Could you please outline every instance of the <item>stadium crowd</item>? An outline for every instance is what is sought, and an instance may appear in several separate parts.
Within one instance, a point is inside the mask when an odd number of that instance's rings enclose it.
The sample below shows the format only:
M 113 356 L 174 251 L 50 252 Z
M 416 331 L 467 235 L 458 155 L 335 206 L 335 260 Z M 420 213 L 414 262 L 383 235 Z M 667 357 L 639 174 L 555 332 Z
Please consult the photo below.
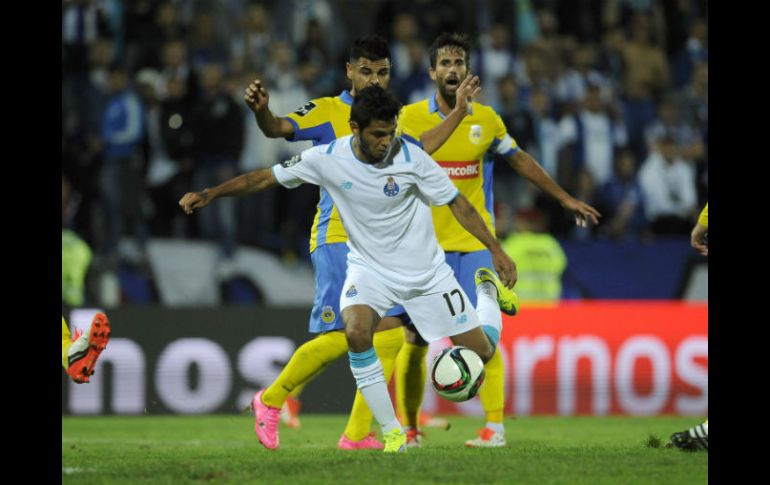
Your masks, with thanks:
M 476 101 L 495 107 L 518 144 L 535 157 L 562 187 L 604 214 L 601 225 L 578 229 L 562 210 L 503 164 L 494 172 L 498 237 L 503 238 L 516 229 L 513 214 L 540 214 L 548 232 L 561 239 L 652 240 L 662 235 L 687 239 L 708 194 L 708 42 L 706 1 L 688 0 L 368 0 L 132 0 L 64 0 L 62 4 L 62 225 L 94 249 L 93 265 L 110 271 L 122 264 L 144 267 L 149 237 L 197 238 L 217 241 L 223 261 L 230 259 L 238 245 L 251 245 L 273 252 L 288 263 L 308 259 L 308 234 L 318 197 L 316 188 L 269 191 L 249 198 L 219 200 L 217 207 L 188 218 L 176 206 L 180 195 L 194 188 L 213 186 L 236 175 L 291 157 L 310 145 L 265 138 L 243 100 L 244 87 L 256 77 L 269 88 L 271 108 L 277 115 L 292 112 L 314 97 L 334 95 L 349 87 L 344 71 L 351 39 L 374 32 L 389 40 L 393 65 L 390 88 L 406 104 L 431 96 L 434 85 L 428 75 L 427 45 L 441 32 L 466 32 L 476 41 L 469 65 L 484 87 Z M 118 242 L 127 237 L 135 243 L 128 248 Z

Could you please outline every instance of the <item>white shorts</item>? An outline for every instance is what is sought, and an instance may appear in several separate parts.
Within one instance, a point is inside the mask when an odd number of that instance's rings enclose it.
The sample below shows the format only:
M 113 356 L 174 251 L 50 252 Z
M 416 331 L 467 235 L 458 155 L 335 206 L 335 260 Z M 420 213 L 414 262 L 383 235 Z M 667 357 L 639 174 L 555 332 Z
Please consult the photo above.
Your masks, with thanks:
M 455 277 L 450 267 L 444 263 L 442 268 L 430 282 L 421 288 L 405 288 L 389 283 L 366 268 L 349 266 L 340 299 L 340 311 L 351 305 L 369 305 L 381 318 L 390 309 L 398 304 L 402 304 L 423 339 L 430 342 L 460 334 L 477 327 L 481 324 L 477 314 L 468 297 Z

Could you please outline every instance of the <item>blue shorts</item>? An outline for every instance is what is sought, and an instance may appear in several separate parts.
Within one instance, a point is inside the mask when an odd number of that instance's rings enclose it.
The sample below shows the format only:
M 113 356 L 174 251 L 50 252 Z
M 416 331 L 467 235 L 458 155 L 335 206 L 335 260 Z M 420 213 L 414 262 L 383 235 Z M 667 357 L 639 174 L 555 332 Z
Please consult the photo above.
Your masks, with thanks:
M 453 270 L 456 278 L 465 292 L 475 309 L 477 304 L 477 300 L 475 278 L 475 273 L 478 268 L 485 267 L 494 270 L 491 254 L 488 250 L 482 250 L 468 253 L 460 252 L 445 252 L 445 258 L 446 262 Z
M 309 333 L 320 333 L 342 329 L 344 326 L 339 308 L 340 298 L 346 277 L 347 259 L 349 249 L 346 243 L 332 243 L 319 246 L 311 254 L 311 261 L 313 266 L 315 279 L 315 299 L 309 322 Z M 400 305 L 387 312 L 385 316 L 394 316 L 404 314 L 404 309 Z
M 477 304 L 477 299 L 475 279 L 475 273 L 478 268 L 484 267 L 494 269 L 491 253 L 487 250 L 482 250 L 468 253 L 460 252 L 445 252 L 445 260 L 452 269 L 463 290 L 466 294 L 471 303 L 475 308 Z M 388 312 L 388 316 L 401 314 L 406 310 L 400 305 Z M 408 324 L 411 322 L 407 314 L 402 319 Z

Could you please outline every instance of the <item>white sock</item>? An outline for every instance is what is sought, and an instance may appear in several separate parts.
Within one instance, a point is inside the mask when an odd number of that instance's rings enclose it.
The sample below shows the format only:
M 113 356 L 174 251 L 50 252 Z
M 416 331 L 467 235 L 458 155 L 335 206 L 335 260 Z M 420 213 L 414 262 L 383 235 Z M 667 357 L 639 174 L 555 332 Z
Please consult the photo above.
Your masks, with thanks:
M 368 356 L 367 362 L 374 360 L 374 362 L 364 366 L 359 367 L 354 364 L 354 358 L 351 358 L 351 369 L 357 385 L 374 417 L 383 428 L 383 432 L 389 431 L 394 428 L 402 428 L 396 418 L 392 402 L 390 398 L 384 376 L 384 372 L 381 362 L 375 353 L 374 359 Z M 361 361 L 357 360 L 359 366 Z M 369 351 L 374 352 L 373 348 Z
M 497 290 L 492 282 L 486 281 L 476 286 L 477 300 L 476 311 L 482 326 L 489 326 L 496 330 L 499 338 L 502 328 L 502 316 L 497 298 Z M 498 343 L 494 342 L 495 346 Z
M 497 433 L 500 434 L 504 434 L 504 427 L 503 423 L 499 423 L 487 422 L 485 426 L 487 428 L 491 429 Z

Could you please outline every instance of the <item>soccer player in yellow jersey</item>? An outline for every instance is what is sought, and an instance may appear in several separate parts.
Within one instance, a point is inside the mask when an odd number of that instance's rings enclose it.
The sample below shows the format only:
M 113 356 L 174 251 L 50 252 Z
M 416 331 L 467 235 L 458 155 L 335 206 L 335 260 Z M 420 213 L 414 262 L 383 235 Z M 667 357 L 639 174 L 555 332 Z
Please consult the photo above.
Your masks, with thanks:
M 94 372 L 95 363 L 109 341 L 110 331 L 109 321 L 104 313 L 97 313 L 86 331 L 81 334 L 76 333 L 74 341 L 71 337 L 70 330 L 62 316 L 62 364 L 68 375 L 77 383 L 87 383 Z
M 432 156 L 446 171 L 461 193 L 472 203 L 494 233 L 492 164 L 494 155 L 503 156 L 514 170 L 560 202 L 564 209 L 574 214 L 578 225 L 597 224 L 600 214 L 593 208 L 569 195 L 510 137 L 499 115 L 491 107 L 473 102 L 468 114 Z M 425 134 L 450 129 L 439 124 L 456 108 L 458 87 L 469 71 L 470 43 L 464 35 L 443 33 L 429 47 L 430 66 L 429 73 L 436 86 L 436 93 L 432 97 L 404 107 L 399 118 L 398 132 L 407 140 L 422 146 Z M 491 255 L 480 242 L 458 224 L 446 207 L 433 207 L 433 221 L 437 237 L 458 280 L 476 306 L 474 273 L 481 267 L 491 267 Z M 396 379 L 397 404 L 405 422 L 410 445 L 419 446 L 418 416 L 424 390 L 426 345 L 415 331 L 407 331 L 407 340 L 397 360 Z M 486 413 L 486 425 L 479 433 L 480 437 L 466 442 L 469 447 L 492 447 L 505 446 L 503 419 L 504 397 L 504 365 L 498 349 L 493 359 L 486 364 L 486 380 L 480 391 L 480 398 Z
M 705 422 L 684 431 L 673 433 L 670 438 L 670 444 L 680 449 L 687 451 L 708 451 L 708 419 Z M 702 255 L 708 256 L 708 244 L 707 240 L 708 230 L 708 202 L 701 213 L 696 224 L 691 233 L 691 246 Z
M 311 261 L 315 272 L 315 302 L 310 316 L 309 331 L 318 335 L 298 348 L 275 381 L 268 387 L 257 392 L 252 401 L 252 407 L 255 414 L 255 431 L 261 443 L 269 450 L 279 446 L 278 424 L 280 410 L 291 394 L 296 395 L 305 384 L 328 365 L 349 352 L 339 308 L 339 303 L 346 272 L 348 248 L 346 244 L 347 238 L 336 207 L 328 193 L 321 187 L 320 198 L 311 231 L 310 244 Z M 339 137 L 351 134 L 349 123 L 351 104 L 357 92 L 373 84 L 387 89 L 391 72 L 390 53 L 386 41 L 379 36 L 368 36 L 356 40 L 352 46 L 345 73 L 353 86 L 334 97 L 326 97 L 310 100 L 294 112 L 283 116 L 277 116 L 268 108 L 269 94 L 260 80 L 253 81 L 246 89 L 244 100 L 254 113 L 257 123 L 266 136 L 274 138 L 283 137 L 290 141 L 311 140 L 314 145 L 327 144 Z M 382 363 L 386 379 L 390 378 L 397 355 L 404 341 L 402 318 L 407 319 L 402 308 L 398 307 L 388 312 L 377 328 L 374 338 L 374 347 Z M 360 392 L 357 392 L 347 425 L 338 443 L 338 448 L 348 450 L 382 448 L 382 444 L 373 437 L 370 430 L 373 417 Z M 466 95 L 454 114 L 449 115 L 447 124 L 448 134 L 464 115 L 466 97 L 478 92 L 478 78 L 467 77 L 460 87 Z M 428 136 L 424 148 L 428 153 L 440 144 L 441 131 L 434 137 Z

